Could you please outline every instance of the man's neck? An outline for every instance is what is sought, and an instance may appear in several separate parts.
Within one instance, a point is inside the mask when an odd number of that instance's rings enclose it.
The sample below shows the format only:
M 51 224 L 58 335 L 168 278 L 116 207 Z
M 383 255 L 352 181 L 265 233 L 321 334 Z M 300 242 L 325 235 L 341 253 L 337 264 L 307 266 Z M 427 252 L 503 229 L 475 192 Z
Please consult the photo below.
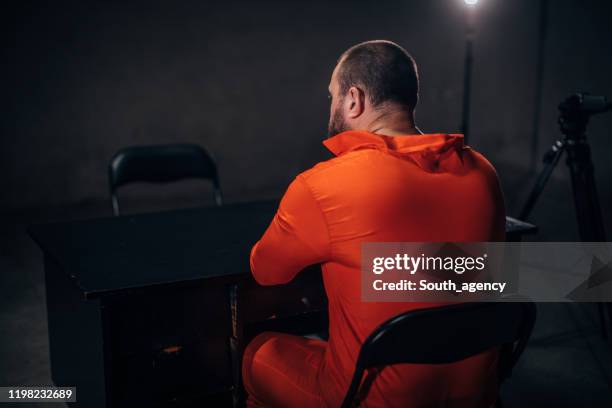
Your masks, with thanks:
M 413 115 L 400 110 L 382 112 L 376 116 L 367 128 L 367 131 L 377 134 L 389 136 L 396 136 L 422 134 L 422 132 L 415 126 Z

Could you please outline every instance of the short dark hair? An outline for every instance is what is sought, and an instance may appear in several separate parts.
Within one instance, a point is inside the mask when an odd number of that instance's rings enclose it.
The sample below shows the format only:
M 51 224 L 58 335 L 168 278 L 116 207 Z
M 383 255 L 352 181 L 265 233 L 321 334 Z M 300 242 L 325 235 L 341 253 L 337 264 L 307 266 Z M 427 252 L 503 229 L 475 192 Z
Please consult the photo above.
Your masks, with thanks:
M 403 48 L 394 42 L 383 40 L 362 42 L 350 48 L 342 54 L 339 60 L 341 64 L 337 73 L 337 78 L 341 95 L 345 95 L 352 85 L 363 87 L 370 99 L 371 104 L 376 107 L 386 102 L 393 102 L 410 109 L 414 109 L 418 101 L 419 84 L 416 63 L 410 54 Z

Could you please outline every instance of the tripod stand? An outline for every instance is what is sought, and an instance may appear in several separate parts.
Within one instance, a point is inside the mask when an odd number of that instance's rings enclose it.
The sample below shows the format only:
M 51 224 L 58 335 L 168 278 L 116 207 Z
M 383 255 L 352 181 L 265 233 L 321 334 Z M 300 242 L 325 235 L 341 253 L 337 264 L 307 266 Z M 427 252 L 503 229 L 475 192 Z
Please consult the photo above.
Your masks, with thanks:
M 568 153 L 566 163 L 570 171 L 574 202 L 580 238 L 582 242 L 606 242 L 606 236 L 594 178 L 594 170 L 589 146 L 586 137 L 586 128 L 591 115 L 608 111 L 612 106 L 603 96 L 593 96 L 586 94 L 574 94 L 562 102 L 559 106 L 560 115 L 559 119 L 560 129 L 564 137 L 554 143 L 543 159 L 544 166 L 520 214 L 520 219 L 527 220 L 536 202 L 564 152 Z M 604 338 L 607 338 L 605 311 L 606 303 L 599 303 L 599 314 Z M 608 312 L 612 318 L 612 304 L 608 303 Z

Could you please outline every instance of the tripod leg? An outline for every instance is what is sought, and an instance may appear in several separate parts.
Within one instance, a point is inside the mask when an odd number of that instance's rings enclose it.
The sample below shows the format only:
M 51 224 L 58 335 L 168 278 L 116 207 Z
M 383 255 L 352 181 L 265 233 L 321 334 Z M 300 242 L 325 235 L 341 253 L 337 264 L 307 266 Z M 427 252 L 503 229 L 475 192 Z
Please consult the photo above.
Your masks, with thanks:
M 585 139 L 581 139 L 567 146 L 567 164 L 570 170 L 576 212 L 580 238 L 584 242 L 606 242 L 606 236 L 594 176 L 594 172 L 589 147 Z
M 595 182 L 593 165 L 589 146 L 585 138 L 573 138 L 573 142 L 567 146 L 567 164 L 570 170 L 573 190 L 574 200 L 578 224 L 580 239 L 584 242 L 606 242 L 606 236 Z M 610 310 L 611 303 L 599 302 L 598 307 L 599 315 L 602 333 L 604 339 L 608 339 L 606 316 L 606 309 Z
M 600 322 L 601 329 L 602 333 L 602 337 L 606 340 L 608 339 L 607 327 L 606 318 L 606 307 L 607 305 L 608 309 L 612 306 L 611 305 L 610 303 L 599 302 L 598 305 L 598 311 Z
M 603 304 L 606 306 L 607 306 L 608 316 L 607 322 L 609 323 L 609 327 L 611 327 L 612 329 L 612 303 L 608 302 Z M 607 330 L 606 332 L 606 337 L 604 338 L 608 339 L 607 334 Z
M 539 197 L 559 160 L 565 148 L 564 142 L 560 141 L 556 141 L 548 152 L 544 156 L 543 160 L 544 166 L 524 206 L 519 215 L 519 219 L 523 220 L 527 220 L 536 202 Z

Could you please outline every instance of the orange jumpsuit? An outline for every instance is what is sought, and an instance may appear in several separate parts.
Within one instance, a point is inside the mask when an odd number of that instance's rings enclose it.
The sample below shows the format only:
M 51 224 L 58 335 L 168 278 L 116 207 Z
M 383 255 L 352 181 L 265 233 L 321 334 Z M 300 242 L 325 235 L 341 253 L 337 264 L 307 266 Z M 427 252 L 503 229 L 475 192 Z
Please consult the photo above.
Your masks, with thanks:
M 463 144 L 462 135 L 433 134 L 390 137 L 359 131 L 347 131 L 323 142 L 336 157 L 318 164 L 297 176 L 288 188 L 270 225 L 251 253 L 251 269 L 255 279 L 262 285 L 274 285 L 289 282 L 308 265 L 320 263 L 329 304 L 329 338 L 327 342 L 278 333 L 262 333 L 245 348 L 242 370 L 249 406 L 284 407 L 339 406 L 347 390 L 362 341 L 382 322 L 407 310 L 437 306 L 431 303 L 361 302 L 360 246 L 362 242 L 409 241 L 500 241 L 505 239 L 504 225 L 505 213 L 502 193 L 495 170 L 483 156 Z M 484 407 L 493 404 L 497 395 L 497 352 L 489 351 L 454 364 L 444 365 L 398 365 L 387 367 L 376 374 L 362 405 L 370 407 Z

